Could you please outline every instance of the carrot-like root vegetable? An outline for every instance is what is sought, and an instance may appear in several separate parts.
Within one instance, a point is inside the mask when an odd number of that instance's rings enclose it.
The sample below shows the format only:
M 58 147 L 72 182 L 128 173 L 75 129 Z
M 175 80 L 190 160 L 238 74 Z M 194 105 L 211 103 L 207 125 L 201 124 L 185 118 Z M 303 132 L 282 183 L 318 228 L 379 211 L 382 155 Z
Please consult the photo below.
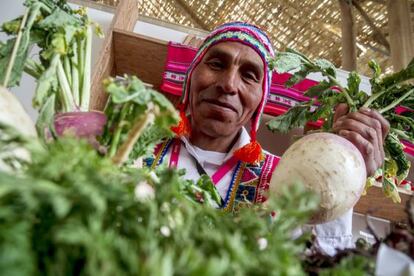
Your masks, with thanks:
M 284 154 L 281 159 L 273 174 L 270 187 L 271 195 L 281 194 L 283 186 L 290 185 L 297 183 L 302 183 L 306 189 L 320 197 L 319 209 L 314 213 L 310 220 L 311 224 L 321 223 L 333 220 L 339 217 L 355 205 L 364 190 L 366 179 L 366 169 L 364 160 L 359 150 L 349 141 L 337 135 L 328 133 L 314 133 L 304 137 L 292 144 Z

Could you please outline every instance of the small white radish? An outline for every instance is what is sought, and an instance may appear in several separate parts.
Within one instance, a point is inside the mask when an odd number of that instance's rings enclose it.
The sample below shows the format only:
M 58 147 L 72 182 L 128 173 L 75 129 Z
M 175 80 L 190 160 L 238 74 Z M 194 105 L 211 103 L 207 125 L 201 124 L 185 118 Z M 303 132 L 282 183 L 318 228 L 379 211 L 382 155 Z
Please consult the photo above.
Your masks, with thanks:
M 34 123 L 26 112 L 21 104 L 15 96 L 5 88 L 2 86 L 0 86 L 0 123 L 14 127 L 18 131 L 23 135 L 29 137 L 36 137 L 37 134 Z
M 302 183 L 306 189 L 314 193 L 320 197 L 320 201 L 319 208 L 309 222 L 315 224 L 333 220 L 339 217 L 355 205 L 363 192 L 366 180 L 366 169 L 364 160 L 359 150 L 349 141 L 337 135 L 326 133 L 314 133 L 304 137 L 292 144 L 283 155 L 272 176 L 270 187 L 271 196 L 279 194 L 283 186 L 298 183 Z

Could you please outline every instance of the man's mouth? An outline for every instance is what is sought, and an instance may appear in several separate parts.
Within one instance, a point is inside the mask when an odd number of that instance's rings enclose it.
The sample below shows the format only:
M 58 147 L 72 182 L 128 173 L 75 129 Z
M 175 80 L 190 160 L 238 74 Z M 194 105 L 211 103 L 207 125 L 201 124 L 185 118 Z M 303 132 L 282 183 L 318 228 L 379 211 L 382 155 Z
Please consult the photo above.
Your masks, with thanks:
M 210 104 L 216 105 L 230 110 L 236 113 L 238 113 L 237 109 L 231 104 L 226 102 L 222 102 L 217 100 L 211 99 L 207 99 L 209 100 L 203 100 L 206 102 Z

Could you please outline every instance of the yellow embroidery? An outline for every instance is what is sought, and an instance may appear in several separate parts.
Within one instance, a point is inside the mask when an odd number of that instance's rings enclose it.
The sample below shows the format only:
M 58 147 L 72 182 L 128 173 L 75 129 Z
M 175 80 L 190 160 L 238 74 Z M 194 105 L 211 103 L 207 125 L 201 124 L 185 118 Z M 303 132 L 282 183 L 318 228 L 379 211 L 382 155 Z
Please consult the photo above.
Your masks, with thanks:
M 239 172 L 237 174 L 234 185 L 232 185 L 232 188 L 231 195 L 227 203 L 227 206 L 223 209 L 225 212 L 229 212 L 232 211 L 233 204 L 235 199 L 239 184 L 240 184 L 243 173 L 246 166 L 246 163 L 243 162 L 241 165 Z
M 161 148 L 155 158 L 151 166 L 151 170 L 154 170 L 158 163 L 161 158 L 162 158 L 164 154 L 163 155 L 166 146 L 169 144 L 170 140 L 165 141 L 162 145 Z

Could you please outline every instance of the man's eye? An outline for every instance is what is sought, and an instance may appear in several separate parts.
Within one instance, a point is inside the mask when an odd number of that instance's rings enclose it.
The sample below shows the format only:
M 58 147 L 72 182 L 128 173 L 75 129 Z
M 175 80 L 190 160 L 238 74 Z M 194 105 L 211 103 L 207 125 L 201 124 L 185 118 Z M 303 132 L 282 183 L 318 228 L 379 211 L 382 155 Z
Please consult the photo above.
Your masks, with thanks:
M 218 61 L 211 61 L 207 63 L 210 67 L 210 68 L 215 69 L 222 69 L 223 67 L 223 66 L 222 62 Z
M 258 79 L 254 73 L 252 73 L 246 72 L 248 73 L 244 73 L 244 78 L 250 81 L 258 82 Z

